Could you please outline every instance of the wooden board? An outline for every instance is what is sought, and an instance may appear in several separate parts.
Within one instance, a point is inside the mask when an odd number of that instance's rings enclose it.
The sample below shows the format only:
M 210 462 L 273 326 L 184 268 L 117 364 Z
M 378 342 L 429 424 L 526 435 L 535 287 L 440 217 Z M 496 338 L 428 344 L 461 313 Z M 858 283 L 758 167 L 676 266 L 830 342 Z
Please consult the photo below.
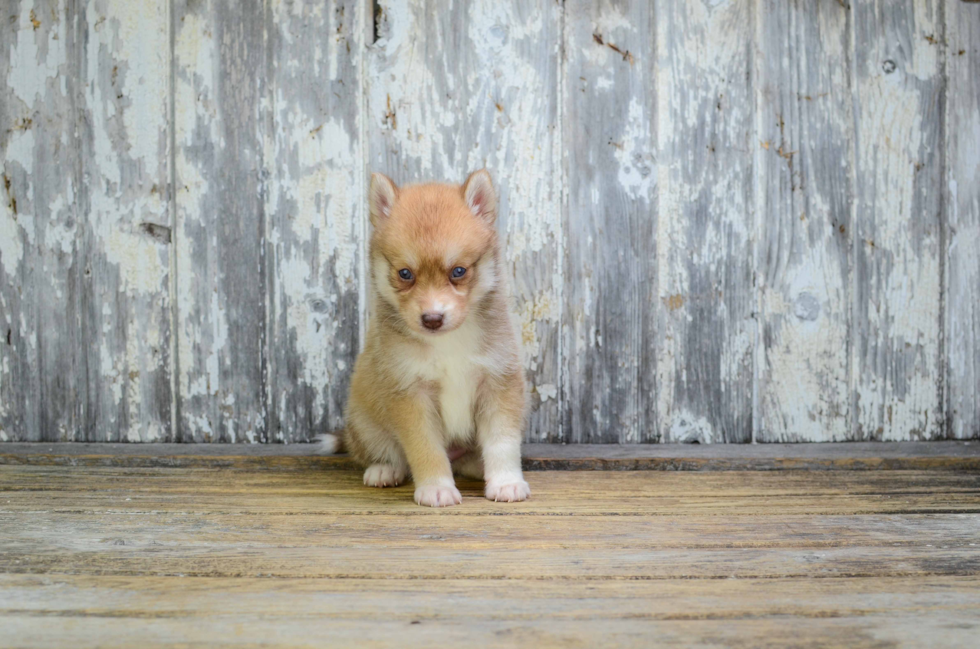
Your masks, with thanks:
M 716 2 L 655 2 L 656 25 L 657 211 L 656 256 L 658 267 L 657 370 L 658 428 L 663 442 L 746 442 L 751 440 L 753 423 L 753 357 L 756 333 L 753 270 L 752 160 L 757 142 L 754 136 L 752 75 L 752 3 L 746 0 Z
M 529 474 L 534 496 L 526 503 L 503 505 L 482 499 L 477 483 L 462 483 L 463 505 L 446 510 L 419 508 L 410 501 L 411 488 L 380 490 L 363 487 L 359 473 L 307 471 L 284 473 L 229 470 L 66 468 L 0 466 L 0 621 L 2 646 L 90 646 L 165 645 L 307 646 L 329 638 L 332 645 L 381 646 L 397 638 L 399 645 L 583 646 L 718 645 L 803 644 L 807 646 L 973 646 L 980 593 L 980 474 L 957 472 L 738 473 L 734 474 L 541 472 Z M 908 511 L 929 502 L 947 509 L 926 514 Z
M 79 215 L 76 265 L 84 270 L 79 285 L 79 338 L 89 351 L 78 355 L 76 368 L 83 388 L 79 390 L 81 425 L 72 438 L 89 441 L 159 442 L 172 440 L 170 253 L 171 244 L 170 81 L 167 71 L 170 64 L 170 2 L 149 2 L 136 11 L 132 2 L 80 2 L 71 18 L 77 30 L 77 102 L 75 106 L 81 177 L 73 199 Z
M 848 352 L 851 339 L 850 263 L 853 187 L 851 61 L 848 9 L 840 4 L 814 0 L 802 2 L 765 1 L 758 6 L 756 40 L 758 47 L 755 75 L 757 142 L 751 143 L 755 153 L 756 206 L 760 240 L 756 248 L 760 335 L 757 341 L 757 419 L 754 423 L 756 442 L 847 440 L 851 438 Z
M 229 5 L 218 1 L 195 2 L 174 0 L 174 107 L 176 192 L 175 271 L 177 362 L 177 420 L 179 441 L 204 442 L 267 441 L 267 416 L 268 291 L 270 274 L 265 239 L 268 227 L 263 196 L 266 186 L 264 110 L 266 101 L 265 3 L 252 1 Z
M 507 511 L 526 516 L 662 516 L 679 514 L 763 516 L 777 514 L 855 515 L 859 514 L 978 513 L 977 493 L 980 488 L 975 475 L 955 473 L 950 479 L 938 479 L 932 472 L 822 472 L 806 473 L 758 472 L 718 473 L 602 472 L 590 473 L 545 471 L 528 473 L 530 486 L 539 497 L 510 507 Z M 228 470 L 76 468 L 75 482 L 60 484 L 51 476 L 68 468 L 2 467 L 6 492 L 3 511 L 28 513 L 80 511 L 139 514 L 162 512 L 285 515 L 377 515 L 387 513 L 414 516 L 429 515 L 411 501 L 412 485 L 386 490 L 364 489 L 359 471 L 320 472 L 314 468 L 306 470 L 307 479 L 293 473 L 236 473 Z M 482 485 L 472 481 L 459 482 L 466 506 L 441 511 L 446 516 L 495 516 L 501 512 L 482 497 Z M 77 476 L 88 475 L 90 489 L 80 489 Z M 146 482 L 144 487 L 125 486 L 138 478 Z M 605 484 L 605 491 L 595 492 L 595 484 Z M 716 498 L 720 490 L 726 491 L 726 498 Z
M 941 355 L 942 290 L 941 281 L 942 121 L 943 83 L 942 58 L 943 26 L 940 1 L 920 0 L 901 6 L 875 0 L 855 0 L 852 4 L 854 27 L 854 83 L 856 135 L 856 193 L 852 208 L 854 216 L 853 330 L 852 377 L 854 385 L 853 438 L 878 440 L 942 438 L 946 433 L 943 400 L 943 361 Z
M 945 61 L 947 82 L 945 124 L 945 158 L 946 166 L 945 189 L 946 238 L 944 246 L 946 270 L 945 319 L 945 339 L 948 368 L 945 376 L 948 399 L 946 404 L 950 436 L 956 438 L 980 438 L 980 257 L 975 253 L 980 247 L 980 146 L 980 48 L 980 6 L 970 6 L 960 3 L 949 3 L 944 6 L 947 27 L 946 36 Z
M 74 325 L 80 318 L 82 286 L 91 278 L 91 269 L 84 267 L 77 240 L 86 220 L 85 212 L 75 205 L 81 182 L 78 140 L 74 126 L 79 47 L 73 18 L 65 1 L 5 3 L 0 16 L 0 71 L 5 87 L 0 96 L 0 161 L 3 187 L 0 192 L 0 440 L 72 440 L 85 428 L 79 402 L 87 387 L 80 351 L 87 342 Z
M 867 442 L 811 445 L 789 444 L 740 445 L 656 445 L 526 444 L 523 449 L 523 466 L 526 471 L 555 470 L 654 471 L 784 471 L 797 470 L 841 471 L 919 470 L 924 471 L 980 471 L 980 446 L 967 442 L 896 442 L 885 445 Z M 280 445 L 221 444 L 217 445 L 159 444 L 9 443 L 0 448 L 0 465 L 119 467 L 216 468 L 244 468 L 265 471 L 328 470 L 353 470 L 360 468 L 348 455 L 327 456 L 311 455 L 309 445 Z
M 370 139 L 368 168 L 389 174 L 397 183 L 435 180 L 461 183 L 469 172 L 486 166 L 499 191 L 499 230 L 513 284 L 532 407 L 526 438 L 530 441 L 560 440 L 560 340 L 563 230 L 561 200 L 561 144 L 558 95 L 561 40 L 561 4 L 552 2 L 522 3 L 394 0 L 376 3 L 375 30 L 377 38 L 367 58 L 367 132 Z
M 706 594 L 703 582 L 482 580 L 475 589 L 472 580 L 444 580 L 434 589 L 413 580 L 362 581 L 354 580 L 103 577 L 3 576 L 0 615 L 10 636 L 31 639 L 33 646 L 157 646 L 175 643 L 221 646 L 310 646 L 326 636 L 332 646 L 381 647 L 396 642 L 405 647 L 457 645 L 506 647 L 577 646 L 645 647 L 655 640 L 661 646 L 718 645 L 737 646 L 788 645 L 806 639 L 813 647 L 929 647 L 941 639 L 946 647 L 973 647 L 978 580 L 972 577 L 897 578 L 870 581 L 824 579 L 758 580 L 717 580 Z
M 266 109 L 265 113 L 266 151 L 264 200 L 268 219 L 266 252 L 269 274 L 269 353 L 267 411 L 270 441 L 297 442 L 342 427 L 350 374 L 360 346 L 362 267 L 365 228 L 363 155 L 360 118 L 362 93 L 360 67 L 365 45 L 364 2 L 348 0 L 316 3 L 271 3 L 267 11 Z
M 564 131 L 568 201 L 564 267 L 563 378 L 564 404 L 562 440 L 579 443 L 621 443 L 660 441 L 656 417 L 656 374 L 655 321 L 659 306 L 657 300 L 655 125 L 654 77 L 656 66 L 654 10 L 650 3 L 596 3 L 577 0 L 565 3 L 564 121 L 571 126 Z

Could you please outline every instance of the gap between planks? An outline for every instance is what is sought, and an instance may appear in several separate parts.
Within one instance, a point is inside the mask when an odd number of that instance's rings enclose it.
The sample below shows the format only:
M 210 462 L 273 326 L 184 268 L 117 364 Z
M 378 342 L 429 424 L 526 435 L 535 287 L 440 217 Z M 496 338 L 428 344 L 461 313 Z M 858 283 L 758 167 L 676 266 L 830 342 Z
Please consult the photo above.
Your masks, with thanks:
M 646 445 L 572 445 L 528 444 L 524 445 L 524 467 L 527 471 L 550 470 L 614 470 L 711 471 L 833 470 L 980 470 L 980 443 L 965 441 L 929 442 L 721 445 L 666 444 Z M 192 468 L 230 468 L 280 470 L 325 469 L 351 470 L 359 468 L 347 455 L 327 456 L 312 455 L 310 445 L 204 444 L 167 444 L 47 443 L 0 443 L 0 465 L 41 465 Z

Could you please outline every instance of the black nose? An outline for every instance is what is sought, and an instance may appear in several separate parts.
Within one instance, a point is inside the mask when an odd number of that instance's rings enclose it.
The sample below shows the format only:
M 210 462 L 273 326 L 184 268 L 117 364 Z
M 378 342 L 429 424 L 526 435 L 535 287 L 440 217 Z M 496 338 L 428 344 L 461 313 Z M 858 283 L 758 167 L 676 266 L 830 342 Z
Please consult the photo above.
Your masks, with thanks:
M 437 330 L 443 325 L 443 314 L 439 313 L 424 313 L 421 317 L 423 326 L 431 330 Z

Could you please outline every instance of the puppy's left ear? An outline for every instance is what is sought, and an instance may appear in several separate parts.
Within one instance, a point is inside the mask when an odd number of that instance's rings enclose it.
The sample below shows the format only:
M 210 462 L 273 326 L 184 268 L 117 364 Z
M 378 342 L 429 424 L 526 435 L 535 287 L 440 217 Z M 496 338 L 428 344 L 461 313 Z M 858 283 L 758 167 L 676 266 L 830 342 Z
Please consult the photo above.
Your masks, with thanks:
M 490 175 L 484 168 L 472 173 L 463 185 L 463 196 L 466 203 L 474 215 L 490 224 L 494 223 L 497 217 L 497 198 Z

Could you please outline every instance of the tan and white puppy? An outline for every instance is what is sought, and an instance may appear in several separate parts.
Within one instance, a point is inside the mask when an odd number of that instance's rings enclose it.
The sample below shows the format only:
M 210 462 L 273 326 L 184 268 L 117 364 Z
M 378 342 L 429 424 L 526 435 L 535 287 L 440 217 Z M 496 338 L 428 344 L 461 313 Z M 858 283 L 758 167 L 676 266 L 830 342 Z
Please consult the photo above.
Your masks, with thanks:
M 370 218 L 374 229 L 370 244 L 371 316 L 365 346 L 355 365 L 342 439 L 322 435 L 321 450 L 329 452 L 345 447 L 365 467 L 364 484 L 377 487 L 396 486 L 412 476 L 417 504 L 439 507 L 459 504 L 462 498 L 454 483 L 453 472 L 485 480 L 485 497 L 495 501 L 524 501 L 531 493 L 522 475 L 520 449 L 525 418 L 525 387 L 516 332 L 510 313 L 510 293 L 496 230 L 497 199 L 489 174 L 483 169 L 472 174 L 463 185 L 427 184 L 398 187 L 383 174 L 372 174 L 370 189 Z

